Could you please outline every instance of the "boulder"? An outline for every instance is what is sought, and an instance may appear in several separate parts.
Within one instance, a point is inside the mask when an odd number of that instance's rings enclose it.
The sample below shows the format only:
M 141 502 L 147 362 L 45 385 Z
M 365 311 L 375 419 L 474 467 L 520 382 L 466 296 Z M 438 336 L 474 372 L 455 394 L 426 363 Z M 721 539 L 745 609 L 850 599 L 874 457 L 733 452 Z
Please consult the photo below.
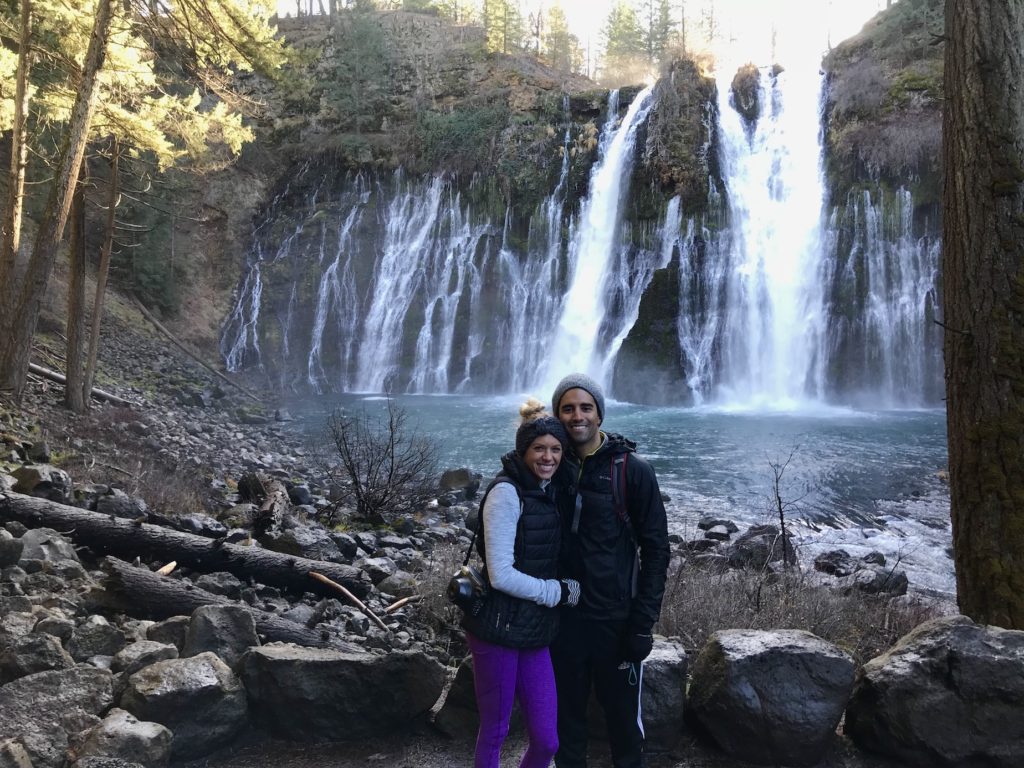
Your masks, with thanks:
M 135 762 L 147 768 L 164 768 L 169 764 L 173 734 L 169 729 L 158 723 L 141 721 L 123 709 L 113 708 L 100 724 L 85 732 L 76 740 L 80 743 L 71 751 L 80 760 L 85 757 L 112 758 Z
M 56 531 L 48 528 L 35 528 L 25 532 L 20 539 L 23 545 L 20 562 L 30 560 L 37 560 L 53 562 L 64 560 L 79 561 L 78 555 L 70 541 L 69 541 Z
M 249 648 L 260 644 L 256 629 L 255 621 L 251 612 L 242 606 L 234 605 L 207 605 L 196 609 L 192 614 L 184 646 L 181 653 L 182 657 L 194 656 L 206 652 L 213 652 L 229 666 L 233 668 Z
M 12 473 L 17 481 L 13 491 L 65 504 L 73 504 L 73 483 L 69 475 L 64 471 L 49 464 L 29 464 L 18 468 Z
M 119 705 L 140 720 L 158 722 L 170 728 L 174 735 L 171 750 L 174 759 L 200 757 L 228 744 L 246 725 L 247 707 L 245 691 L 238 677 L 213 653 L 207 652 L 191 657 L 157 662 L 130 675 Z
M 184 647 L 192 617 L 184 616 L 174 616 L 159 622 L 147 628 L 146 633 L 146 639 L 154 641 L 174 645 L 180 652 Z
M 855 665 L 851 657 L 834 645 L 803 630 L 726 630 L 713 633 L 696 658 L 689 693 L 689 709 L 713 740 L 729 755 L 754 763 L 776 765 L 810 766 L 820 761 L 829 746 L 853 685 Z
M 923 623 L 902 638 L 889 651 L 867 662 L 859 673 L 846 714 L 844 731 L 860 748 L 890 756 L 906 765 L 926 767 L 981 766 L 988 768 L 1011 768 L 1024 764 L 1024 632 L 979 625 L 964 616 L 950 616 Z
M 140 640 L 128 644 L 114 655 L 111 664 L 111 671 L 129 676 L 139 670 L 156 662 L 178 658 L 179 654 L 178 650 L 174 645 L 150 640 Z
M 779 529 L 773 525 L 760 525 L 752 527 L 735 539 L 728 549 L 727 556 L 731 567 L 761 569 L 771 562 L 783 561 L 784 551 L 790 564 L 798 561 L 789 536 L 783 537 Z
M 18 679 L 0 687 L 0 742 L 10 738 L 17 739 L 25 748 L 35 768 L 58 768 L 64 764 L 69 733 L 77 733 L 86 722 L 105 711 L 113 702 L 111 673 L 87 666 L 78 666 L 70 669 L 39 672 Z
M 7 648 L 0 653 L 0 685 L 40 671 L 67 669 L 75 667 L 75 661 L 63 648 L 59 639 L 49 634 L 33 632 L 16 640 Z
M 17 564 L 21 558 L 24 544 L 20 538 L 16 538 L 10 533 L 4 529 L 0 529 L 0 569 Z
M 409 727 L 410 721 L 426 714 L 439 697 L 446 678 L 445 669 L 437 660 L 421 652 L 397 650 L 383 655 L 302 647 L 292 644 L 275 643 L 250 650 L 243 659 L 241 675 L 249 694 L 254 719 L 269 730 L 294 740 L 311 739 L 345 740 L 392 733 Z
M 432 719 L 433 725 L 444 734 L 451 738 L 468 739 L 475 737 L 479 727 L 479 717 L 476 704 L 472 658 L 468 655 L 461 662 L 450 685 L 444 695 L 444 700 L 434 713 Z M 522 720 L 515 709 L 510 724 L 510 732 L 517 731 Z
M 658 751 L 670 750 L 678 741 L 682 733 L 687 682 L 688 662 L 686 651 L 679 641 L 656 636 L 652 652 L 644 662 L 641 703 L 646 739 L 649 748 Z
M 89 616 L 79 625 L 75 628 L 68 643 L 68 651 L 76 661 L 84 661 L 94 656 L 113 656 L 127 644 L 127 640 L 123 631 L 109 623 L 103 616 L 93 614 Z

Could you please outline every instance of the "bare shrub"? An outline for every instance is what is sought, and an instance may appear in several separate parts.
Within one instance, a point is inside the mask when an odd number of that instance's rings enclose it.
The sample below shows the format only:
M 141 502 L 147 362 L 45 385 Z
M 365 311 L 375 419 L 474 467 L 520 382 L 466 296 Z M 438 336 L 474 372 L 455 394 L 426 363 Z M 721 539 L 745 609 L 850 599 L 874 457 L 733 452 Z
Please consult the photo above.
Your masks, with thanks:
M 884 651 L 915 626 L 942 613 L 942 607 L 936 602 L 862 593 L 858 591 L 846 593 L 816 582 L 809 574 L 791 571 L 780 574 L 768 574 L 751 570 L 712 571 L 687 564 L 679 559 L 670 572 L 658 630 L 663 634 L 680 636 L 687 648 L 700 649 L 713 632 L 724 629 L 800 629 L 808 631 L 843 648 L 860 664 Z
M 938 110 L 932 109 L 894 115 L 883 122 L 857 131 L 852 141 L 858 148 L 858 156 L 872 173 L 896 177 L 918 173 L 926 169 L 935 169 L 941 156 L 942 140 L 941 115 Z
M 172 472 L 158 466 L 152 465 L 139 468 L 125 490 L 129 494 L 143 499 L 151 510 L 164 516 L 173 517 L 207 511 L 202 488 L 198 479 L 186 473 L 180 472 Z
M 409 422 L 408 413 L 388 396 L 385 415 L 374 416 L 364 408 L 351 414 L 337 409 L 328 419 L 328 429 L 340 460 L 340 473 L 347 483 L 344 487 L 355 502 L 356 517 L 377 525 L 387 521 L 387 516 L 417 511 L 436 494 L 438 449 L 434 441 Z
M 446 590 L 450 578 L 462 563 L 465 552 L 465 544 L 442 544 L 434 547 L 421 570 L 414 572 L 422 599 L 416 603 L 413 609 L 420 619 L 442 636 L 447 636 L 449 643 L 457 641 L 461 634 L 459 627 L 462 612 L 447 599 Z M 447 647 L 446 652 L 451 653 L 452 649 Z
M 873 114 L 880 108 L 886 97 L 889 87 L 889 81 L 879 63 L 874 61 L 865 61 L 856 66 L 847 67 L 834 76 L 830 82 L 828 95 L 837 115 L 860 115 L 864 116 Z

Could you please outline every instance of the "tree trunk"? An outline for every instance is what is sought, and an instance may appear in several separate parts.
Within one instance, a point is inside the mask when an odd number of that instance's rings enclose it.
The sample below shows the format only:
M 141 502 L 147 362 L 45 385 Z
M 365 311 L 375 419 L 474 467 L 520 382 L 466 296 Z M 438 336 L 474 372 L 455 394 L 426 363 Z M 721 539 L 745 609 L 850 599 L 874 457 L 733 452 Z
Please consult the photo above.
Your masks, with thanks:
M 1024 5 L 993 0 L 947 0 L 945 8 L 945 41 L 943 152 L 944 170 L 943 248 L 944 334 L 951 508 L 959 610 L 979 623 L 1024 630 L 1024 188 L 1024 103 L 1018 95 L 1024 67 Z
M 71 233 L 69 255 L 69 265 L 70 269 L 67 300 L 65 393 L 64 398 L 65 406 L 74 413 L 83 413 L 86 409 L 87 400 L 83 397 L 83 348 L 82 339 L 84 331 L 86 254 L 85 171 L 83 168 L 82 178 L 76 186 L 71 208 Z
M 16 520 L 29 527 L 46 527 L 62 532 L 78 545 L 86 546 L 99 555 L 111 554 L 129 559 L 137 557 L 170 560 L 203 572 L 227 571 L 241 578 L 251 577 L 264 584 L 279 587 L 300 595 L 307 591 L 334 598 L 338 593 L 307 574 L 317 572 L 341 584 L 362 600 L 371 586 L 365 573 L 350 565 L 308 559 L 271 551 L 258 546 L 237 545 L 141 522 L 113 517 L 42 499 L 9 492 L 0 494 L 0 520 Z
M 94 25 L 58 168 L 38 231 L 16 307 L 10 317 L 0 318 L 4 323 L 0 328 L 0 389 L 9 389 L 19 402 L 24 388 L 41 301 L 47 285 L 68 216 L 71 200 L 83 158 L 94 107 L 97 76 L 104 63 L 107 42 L 112 16 L 112 0 L 98 0 Z
M 97 362 L 101 323 L 103 315 L 105 294 L 114 238 L 115 212 L 120 198 L 119 185 L 119 164 L 120 146 L 116 137 L 112 139 L 108 203 L 104 234 L 104 240 L 97 269 L 95 294 L 92 311 L 88 350 L 82 385 L 83 397 L 87 403 L 91 396 Z
M 24 205 L 24 182 L 27 164 L 27 130 L 28 96 L 27 81 L 31 63 L 31 0 L 23 0 L 21 9 L 18 68 L 16 78 L 10 166 L 7 199 L 0 223 L 0 329 L 10 327 L 14 316 L 17 258 L 20 242 L 21 224 Z
M 191 615 L 194 610 L 205 605 L 239 605 L 236 601 L 202 590 L 188 582 L 172 579 L 153 572 L 146 568 L 136 567 L 113 557 L 106 557 L 100 565 L 106 574 L 103 584 L 104 593 L 93 595 L 94 600 L 106 607 L 121 611 L 132 617 L 161 620 L 175 616 Z M 286 618 L 248 607 L 255 622 L 257 633 L 263 642 L 289 642 L 304 646 L 325 647 L 354 651 L 363 651 L 359 647 L 336 639 L 327 633 L 312 629 Z

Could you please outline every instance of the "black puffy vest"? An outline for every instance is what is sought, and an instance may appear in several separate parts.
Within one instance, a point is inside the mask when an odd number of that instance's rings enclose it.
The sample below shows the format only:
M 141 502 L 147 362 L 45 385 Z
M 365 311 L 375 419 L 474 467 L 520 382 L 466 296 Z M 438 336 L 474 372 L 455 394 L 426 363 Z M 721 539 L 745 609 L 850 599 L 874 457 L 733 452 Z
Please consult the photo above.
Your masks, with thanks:
M 517 456 L 511 452 L 502 458 L 503 470 L 488 488 L 488 493 L 498 482 L 511 482 L 516 488 L 522 504 L 514 548 L 514 567 L 521 572 L 539 579 L 557 578 L 560 546 L 560 521 L 554 498 L 542 489 Z M 558 629 L 558 610 L 512 596 L 492 588 L 488 599 L 479 614 L 464 616 L 462 626 L 481 640 L 508 647 L 523 648 L 543 647 L 551 643 Z M 481 501 L 477 542 L 477 549 L 486 564 L 486 556 L 483 531 L 483 501 Z

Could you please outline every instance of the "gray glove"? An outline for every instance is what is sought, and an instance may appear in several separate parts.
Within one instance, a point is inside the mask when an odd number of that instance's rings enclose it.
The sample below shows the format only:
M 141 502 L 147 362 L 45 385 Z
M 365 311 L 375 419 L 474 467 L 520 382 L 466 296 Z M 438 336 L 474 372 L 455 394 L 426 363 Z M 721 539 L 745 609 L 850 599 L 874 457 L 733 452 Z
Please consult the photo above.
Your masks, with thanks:
M 558 605 L 564 605 L 570 607 L 574 607 L 578 604 L 580 597 L 580 585 L 578 581 L 573 579 L 561 579 L 561 598 Z

